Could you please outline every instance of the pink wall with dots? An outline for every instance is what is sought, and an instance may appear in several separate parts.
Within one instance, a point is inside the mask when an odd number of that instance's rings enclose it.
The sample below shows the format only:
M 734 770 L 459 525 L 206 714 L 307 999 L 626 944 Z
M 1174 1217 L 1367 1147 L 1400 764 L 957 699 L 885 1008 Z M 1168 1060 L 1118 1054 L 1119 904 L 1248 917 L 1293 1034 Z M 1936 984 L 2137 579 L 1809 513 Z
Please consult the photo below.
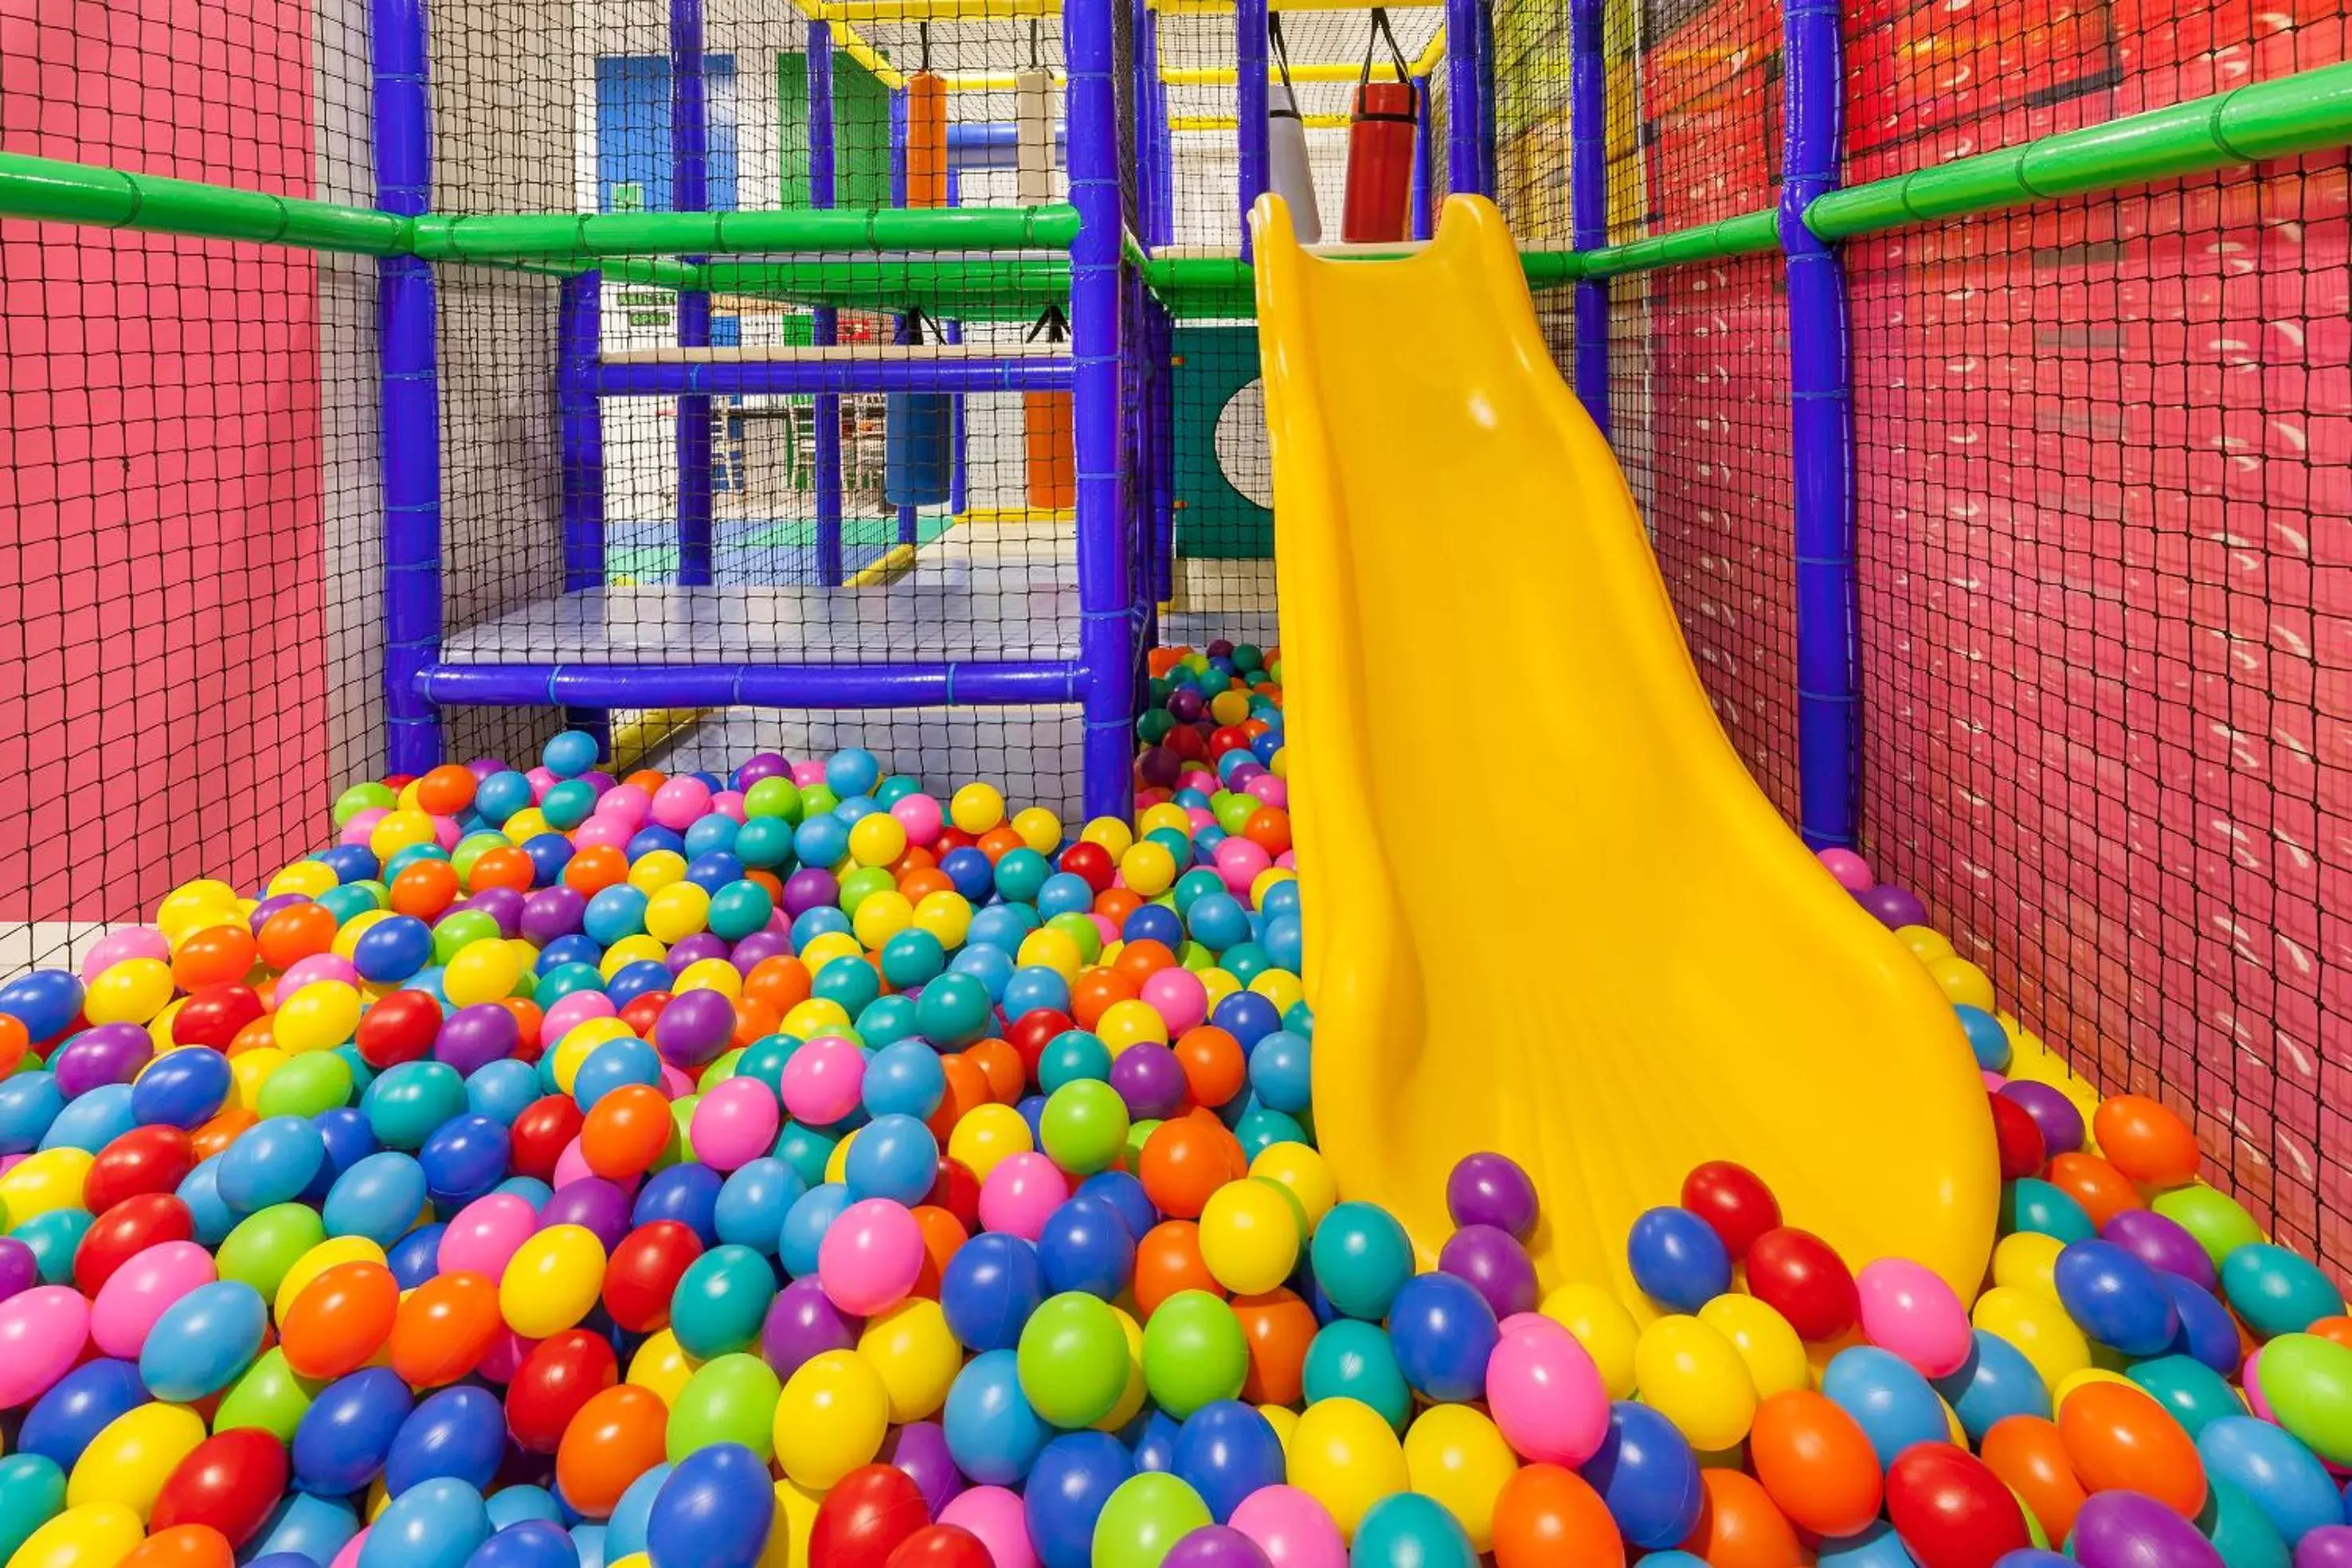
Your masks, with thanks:
M 317 264 L 305 252 L 0 221 L 0 735 L 31 737 L 26 752 L 0 760 L 0 920 L 120 919 L 145 911 L 175 883 L 205 873 L 252 881 L 299 852 L 326 800 L 326 745 Z M 0 0 L 0 148 L 301 196 L 311 194 L 314 153 L 311 22 L 307 5 L 275 0 Z

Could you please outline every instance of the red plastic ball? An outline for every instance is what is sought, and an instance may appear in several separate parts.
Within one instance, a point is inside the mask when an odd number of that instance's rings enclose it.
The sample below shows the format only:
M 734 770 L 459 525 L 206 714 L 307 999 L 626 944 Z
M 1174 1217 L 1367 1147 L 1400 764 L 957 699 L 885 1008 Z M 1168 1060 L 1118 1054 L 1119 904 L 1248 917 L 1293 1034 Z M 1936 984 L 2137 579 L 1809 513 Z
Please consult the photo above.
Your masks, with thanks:
M 2000 1093 L 1988 1095 L 1996 1136 L 2000 1178 L 2004 1183 L 2036 1175 L 2042 1168 L 2047 1157 L 2046 1142 L 2038 1124 L 2020 1103 Z
M 979 1229 L 978 1209 L 981 1184 L 974 1173 L 960 1161 L 943 1155 L 938 1157 L 934 1185 L 923 1201 L 927 1205 L 943 1209 L 955 1218 L 969 1234 Z
M 633 998 L 619 1013 L 620 1019 L 642 1039 L 651 1039 L 656 1020 L 671 998 L 671 992 L 657 990 L 644 993 Z
M 1055 1009 L 1042 1008 L 1032 1009 L 1014 1021 L 1005 1032 L 1005 1038 L 1020 1055 L 1026 1078 L 1034 1083 L 1042 1052 L 1057 1036 L 1076 1026 L 1068 1015 Z
M 125 1199 L 147 1194 L 173 1193 L 196 1163 L 188 1134 L 166 1124 L 133 1128 L 112 1140 L 97 1155 L 84 1178 L 81 1207 L 92 1214 L 102 1214 Z
M 638 1227 L 623 1238 L 611 1253 L 604 1281 L 603 1302 L 616 1325 L 630 1333 L 651 1333 L 667 1324 L 672 1296 L 679 1279 L 704 1250 L 692 1228 L 676 1220 L 659 1220 Z
M 1112 885 L 1116 866 L 1108 851 L 1102 845 L 1085 840 L 1068 846 L 1061 857 L 1059 870 L 1081 876 L 1094 893 L 1098 894 Z
M 585 1116 L 570 1095 L 549 1094 L 525 1108 L 510 1128 L 510 1166 L 514 1174 L 547 1180 L 551 1177 L 559 1160 L 583 1125 Z
M 883 1568 L 995 1568 L 994 1557 L 976 1535 L 956 1525 L 933 1523 L 908 1537 L 887 1558 Z
M 537 1344 L 524 1359 L 509 1385 L 505 1404 L 509 1432 L 526 1450 L 553 1455 L 572 1416 L 599 1392 L 619 1382 L 617 1355 L 606 1339 L 587 1330 L 572 1329 L 558 1333 Z
M 283 1495 L 289 1472 L 288 1451 L 274 1435 L 257 1428 L 232 1428 L 202 1441 L 170 1472 L 156 1498 L 149 1528 L 156 1533 L 180 1525 L 200 1524 L 219 1531 L 233 1547 L 242 1545 L 262 1526 Z
M 1816 1341 L 1831 1340 L 1852 1326 L 1858 1318 L 1858 1294 L 1853 1277 L 1833 1249 L 1815 1235 L 1795 1228 L 1780 1227 L 1763 1233 L 1746 1249 L 1745 1260 L 1749 1292 L 1784 1316 L 1802 1339 Z
M 424 1057 L 431 1049 L 442 1020 L 440 1006 L 429 993 L 416 990 L 395 990 L 380 998 L 366 1010 L 358 1027 L 354 1042 L 364 1062 L 379 1071 Z
M 1885 1485 L 1885 1510 L 1899 1540 L 1922 1568 L 1989 1568 L 2008 1552 L 2032 1545 L 2019 1501 L 1996 1473 L 1980 1459 L 1948 1443 L 1921 1442 L 1902 1452 L 1889 1469 Z
M 1698 1166 L 1686 1176 L 1681 1190 L 1681 1205 L 1714 1228 L 1732 1258 L 1741 1258 L 1759 1237 L 1781 1225 L 1781 1217 L 1776 1199 L 1762 1180 L 1745 1167 L 1728 1161 L 1714 1161 Z
M 887 1464 L 869 1464 L 848 1473 L 826 1494 L 814 1517 L 809 1539 L 809 1561 L 845 1568 L 886 1568 L 894 1552 L 910 1537 L 929 1525 L 929 1511 L 921 1491 L 908 1476 Z
M 192 1211 L 174 1193 L 150 1193 L 126 1198 L 99 1216 L 85 1232 L 73 1257 L 74 1285 L 87 1296 L 93 1296 L 121 1265 L 147 1248 L 169 1241 L 192 1239 L 194 1228 Z
M 206 1046 L 224 1051 L 243 1028 L 264 1015 L 265 1009 L 257 991 L 242 983 L 222 983 L 205 987 L 190 996 L 173 1018 L 172 1032 L 174 1044 Z M 438 1005 L 433 1005 L 436 1029 L 438 1022 Z M 422 993 L 394 993 L 398 996 Z M 431 1006 L 431 998 L 422 998 Z

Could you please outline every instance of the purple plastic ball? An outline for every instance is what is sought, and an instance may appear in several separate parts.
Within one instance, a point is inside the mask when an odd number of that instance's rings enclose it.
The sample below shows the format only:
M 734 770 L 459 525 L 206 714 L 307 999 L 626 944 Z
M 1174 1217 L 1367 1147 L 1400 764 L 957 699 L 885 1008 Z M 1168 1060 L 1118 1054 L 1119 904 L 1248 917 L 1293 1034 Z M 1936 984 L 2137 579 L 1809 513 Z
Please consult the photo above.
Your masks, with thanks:
M 40 1282 L 37 1260 L 31 1248 L 22 1240 L 11 1237 L 0 1239 L 0 1301 L 4 1301 Z
M 781 755 L 772 751 L 764 751 L 752 755 L 736 768 L 733 786 L 740 791 L 748 791 L 752 785 L 770 778 L 790 777 L 790 762 Z
M 56 1052 L 50 1062 L 58 1089 L 68 1101 L 106 1084 L 129 1082 L 152 1056 L 153 1041 L 143 1028 L 127 1021 L 93 1026 L 76 1035 Z
M 295 904 L 310 902 L 306 895 L 289 893 L 263 899 L 249 915 L 249 930 L 256 935 L 271 916 L 281 910 Z
M 704 989 L 677 995 L 664 1007 L 655 1024 L 654 1040 L 661 1055 L 675 1065 L 687 1068 L 700 1066 L 723 1053 L 730 1043 L 736 1020 L 732 1003 L 721 991 Z
M 1496 1227 L 1523 1244 L 1534 1231 L 1538 1216 L 1538 1197 L 1531 1179 L 1517 1163 L 1499 1154 L 1488 1152 L 1467 1155 L 1454 1166 L 1447 1181 L 1446 1197 L 1448 1211 L 1457 1227 L 1483 1225 Z
M 561 883 L 534 891 L 526 897 L 520 919 L 520 935 L 541 946 L 582 929 L 586 902 L 584 896 L 573 887 Z
M 1145 748 L 1139 759 L 1139 768 L 1143 780 L 1148 786 L 1165 789 L 1173 787 L 1181 776 L 1181 758 L 1171 748 L 1160 745 Z
M 698 932 L 682 938 L 671 947 L 665 959 L 674 977 L 693 964 L 706 959 L 726 957 L 730 948 L 725 939 L 709 932 Z
M 2293 1568 L 2352 1568 L 2352 1524 L 2323 1525 L 2307 1531 L 2295 1545 Z
M 1467 1281 L 1484 1296 L 1499 1319 L 1535 1310 L 1540 1299 L 1534 1268 L 1522 1246 L 1507 1231 L 1489 1224 L 1472 1224 L 1458 1230 L 1444 1244 L 1439 1256 L 1439 1270 Z
M 795 919 L 809 909 L 838 904 L 839 883 L 831 873 L 817 867 L 804 867 L 793 873 L 784 884 L 782 904 L 787 916 Z
M 1997 1091 L 2025 1109 L 2042 1133 L 2048 1156 L 2078 1151 L 2084 1142 L 2085 1127 L 2081 1113 L 2063 1092 L 2053 1086 L 2031 1080 L 2011 1079 Z
M 1169 1048 L 1148 1040 L 1132 1044 L 1113 1061 L 1108 1081 L 1135 1119 L 1169 1117 L 1181 1107 L 1189 1086 L 1180 1061 Z
M 1271 1561 L 1261 1548 L 1246 1535 L 1228 1526 L 1212 1525 L 1195 1529 L 1181 1539 L 1161 1561 L 1161 1568 L 1273 1568 Z
M 768 928 L 749 934 L 735 945 L 730 956 L 731 962 L 739 971 L 748 975 L 760 963 L 772 956 L 790 954 L 793 951 L 788 933 Z
M 1907 889 L 1883 883 L 1853 894 L 1856 903 L 1890 929 L 1927 924 L 1927 912 L 1921 901 Z
M 504 1007 L 494 1002 L 463 1006 L 445 1019 L 433 1044 L 434 1058 L 455 1069 L 461 1076 L 468 1076 L 488 1062 L 514 1055 L 520 1040 L 518 1019 Z
M 761 1331 L 762 1355 L 782 1379 L 788 1379 L 803 1363 L 825 1352 L 854 1349 L 857 1337 L 851 1322 L 831 1303 L 815 1277 L 808 1276 L 789 1282 L 772 1301 Z
M 951 1458 L 941 1425 L 932 1421 L 917 1421 L 897 1428 L 887 1440 L 879 1454 L 880 1461 L 894 1466 L 916 1483 L 934 1519 L 968 1484 Z
M 1177 687 L 1171 695 L 1166 705 L 1171 715 L 1180 721 L 1190 722 L 1199 719 L 1205 710 L 1205 703 L 1198 691 L 1188 685 Z
M 2074 1555 L 2083 1568 L 2225 1568 L 2223 1560 L 2212 1544 L 2189 1522 L 2150 1497 L 2123 1490 L 2093 1494 L 2077 1513 L 2073 1535 Z
M 524 899 L 522 893 L 509 887 L 490 887 L 478 890 L 462 903 L 459 907 L 488 915 L 497 924 L 502 937 L 511 939 L 519 935 Z
M 2118 1246 L 2154 1269 L 2184 1279 L 2210 1291 L 2217 1288 L 2218 1275 L 2210 1255 L 2182 1225 L 2149 1208 L 2132 1208 L 2117 1212 L 2101 1231 L 2102 1239 Z
M 539 1216 L 538 1229 L 566 1224 L 582 1226 L 594 1234 L 608 1254 L 632 1228 L 632 1199 L 620 1185 L 604 1177 L 588 1176 L 570 1182 L 554 1191 Z

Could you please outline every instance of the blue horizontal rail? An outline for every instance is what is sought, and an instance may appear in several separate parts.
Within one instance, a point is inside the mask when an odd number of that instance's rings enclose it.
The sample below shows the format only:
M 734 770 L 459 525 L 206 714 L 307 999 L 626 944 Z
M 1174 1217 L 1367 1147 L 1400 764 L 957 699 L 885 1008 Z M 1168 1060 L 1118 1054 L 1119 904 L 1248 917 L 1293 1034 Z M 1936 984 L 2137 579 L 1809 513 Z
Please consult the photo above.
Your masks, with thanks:
M 419 672 L 415 684 L 419 695 L 438 704 L 602 707 L 765 707 L 870 708 L 927 706 L 1065 704 L 1079 701 L 1083 685 L 1078 665 L 1070 660 L 816 666 L 730 664 L 435 664 Z
M 1074 365 L 1068 358 L 939 359 L 876 357 L 820 360 L 620 363 L 599 365 L 594 374 L 595 392 L 602 396 L 649 396 L 889 392 L 973 393 L 1070 390 L 1074 383 Z

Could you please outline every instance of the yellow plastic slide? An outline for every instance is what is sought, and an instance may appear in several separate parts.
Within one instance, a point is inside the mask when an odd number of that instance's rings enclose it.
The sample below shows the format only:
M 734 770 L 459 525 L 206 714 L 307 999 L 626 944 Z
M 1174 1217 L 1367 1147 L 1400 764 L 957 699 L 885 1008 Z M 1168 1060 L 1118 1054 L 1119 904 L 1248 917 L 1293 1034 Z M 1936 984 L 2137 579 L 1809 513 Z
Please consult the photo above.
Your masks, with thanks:
M 1445 1176 L 1463 1155 L 1498 1149 L 1533 1174 L 1547 1217 L 1535 1250 L 1543 1282 L 1601 1281 L 1634 1300 L 1624 1241 L 1640 1212 L 1675 1200 L 1685 1174 L 1710 1158 L 1740 1161 L 1771 1186 L 1788 1223 L 1820 1233 L 1854 1266 L 1890 1254 L 1926 1262 L 1972 1300 L 1993 1238 L 1998 1180 L 1987 1097 L 1949 1004 L 1918 963 L 1832 880 L 1754 785 L 1708 707 L 1627 486 L 1605 442 L 1556 372 L 1501 215 L 1483 199 L 1454 197 L 1433 243 L 1404 260 L 1330 260 L 1303 252 L 1276 198 L 1255 209 L 1256 288 L 1272 455 L 1294 821 L 1307 880 L 1306 986 L 1316 1014 L 1314 1090 L 1318 1138 L 1345 1191 L 1399 1214 L 1426 1256 L 1446 1236 Z

